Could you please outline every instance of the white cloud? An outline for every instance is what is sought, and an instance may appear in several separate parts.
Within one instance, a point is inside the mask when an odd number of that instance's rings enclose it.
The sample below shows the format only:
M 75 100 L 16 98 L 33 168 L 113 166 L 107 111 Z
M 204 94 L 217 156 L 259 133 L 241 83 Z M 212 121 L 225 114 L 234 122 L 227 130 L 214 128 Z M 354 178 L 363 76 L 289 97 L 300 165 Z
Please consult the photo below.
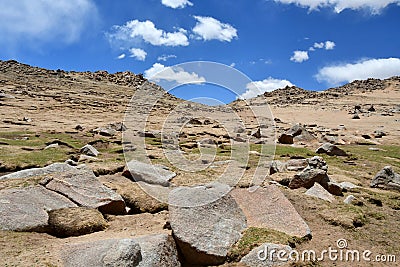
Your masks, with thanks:
M 205 40 L 206 41 L 216 39 L 214 40 L 225 41 L 230 42 L 233 38 L 237 38 L 237 31 L 234 27 L 229 24 L 221 22 L 214 18 L 210 17 L 194 16 L 194 18 L 198 21 L 193 29 L 196 38 Z
M 295 4 L 300 6 L 309 8 L 309 10 L 317 10 L 324 7 L 333 7 L 336 13 L 339 13 L 346 9 L 351 9 L 355 10 L 362 9 L 369 9 L 372 14 L 380 14 L 381 10 L 390 4 L 396 4 L 394 3 L 400 4 L 400 0 L 274 0 L 275 2 L 279 2 L 285 4 Z
M 306 61 L 309 59 L 309 56 L 307 51 L 302 51 L 296 50 L 298 51 L 294 51 L 294 55 L 289 59 L 292 61 L 299 63 Z
M 275 78 L 270 77 L 261 81 L 257 81 L 247 84 L 246 88 L 246 92 L 239 96 L 240 99 L 247 99 L 255 97 L 264 93 L 265 92 L 270 92 L 277 89 L 286 87 L 287 86 L 293 86 L 293 85 L 290 81 L 286 80 L 275 79 Z
M 129 48 L 130 55 L 131 53 L 130 57 L 134 58 L 140 61 L 144 61 L 146 58 L 147 54 L 143 49 L 137 48 L 131 48 L 130 50 Z
M 333 41 L 326 41 L 325 44 L 325 49 L 328 50 L 333 50 L 336 45 Z
M 158 61 L 164 61 L 164 62 L 172 58 L 177 58 L 177 56 L 172 54 L 170 55 L 162 55 L 157 58 Z
M 378 78 L 383 79 L 391 77 L 400 75 L 400 58 L 385 58 L 381 59 L 373 59 L 365 60 L 355 63 L 350 63 L 341 65 L 324 67 L 325 68 L 320 69 L 316 77 L 319 82 L 326 82 L 331 85 L 337 85 L 343 82 L 350 82 L 356 80 L 361 80 L 371 78 Z
M 206 82 L 205 78 L 201 77 L 197 74 L 193 72 L 190 73 L 181 68 L 177 67 L 167 67 L 159 63 L 155 63 L 152 67 L 144 72 L 146 78 L 157 82 L 161 80 L 171 81 L 175 82 L 179 84 L 196 83 L 202 83 Z
M 124 59 L 126 56 L 126 54 L 122 53 L 124 54 L 120 54 L 117 58 L 118 59 Z
M 321 43 L 314 43 L 313 49 L 314 48 L 320 49 L 324 48 L 325 45 L 324 42 L 319 42 Z
M 115 44 L 119 47 L 123 47 L 130 46 L 136 44 L 142 40 L 155 46 L 188 46 L 189 42 L 186 35 L 187 31 L 181 28 L 174 32 L 167 32 L 161 29 L 157 29 L 152 21 L 146 20 L 147 21 L 132 20 L 121 26 L 117 25 L 113 26 L 111 33 L 107 33 L 106 36 L 110 42 Z
M 190 6 L 194 6 L 192 5 L 194 4 L 187 0 L 161 0 L 162 4 L 166 6 L 174 9 L 179 8 L 183 8 L 187 5 Z
M 78 41 L 84 30 L 92 23 L 97 22 L 97 10 L 93 0 L 43 0 L 39 1 L 25 0 L 12 1 L 6 0 L 0 0 L 0 32 L 1 38 L 0 42 L 10 42 L 15 43 L 20 40 L 32 40 L 36 42 L 45 42 L 54 41 L 68 43 L 72 43 Z

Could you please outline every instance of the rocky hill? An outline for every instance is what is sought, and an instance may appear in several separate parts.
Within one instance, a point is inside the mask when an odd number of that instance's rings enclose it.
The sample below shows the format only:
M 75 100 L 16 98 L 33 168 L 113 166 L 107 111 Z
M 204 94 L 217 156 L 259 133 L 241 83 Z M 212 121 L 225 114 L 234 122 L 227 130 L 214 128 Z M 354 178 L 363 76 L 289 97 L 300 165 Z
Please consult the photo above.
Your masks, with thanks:
M 357 81 L 321 92 L 308 91 L 297 87 L 286 87 L 246 101 L 235 101 L 225 106 L 211 107 L 182 100 L 165 93 L 163 89 L 130 72 L 110 74 L 105 71 L 92 72 L 54 71 L 30 66 L 13 61 L 0 61 L 0 256 L 2 266 L 263 266 L 389 266 L 400 259 L 400 248 L 398 241 L 400 209 L 400 76 L 384 80 L 372 79 Z M 321 252 L 330 248 L 364 252 L 371 250 L 370 261 L 321 258 Z M 281 261 L 276 257 L 268 258 L 265 253 L 274 249 L 292 255 L 312 250 L 316 252 L 316 258 Z

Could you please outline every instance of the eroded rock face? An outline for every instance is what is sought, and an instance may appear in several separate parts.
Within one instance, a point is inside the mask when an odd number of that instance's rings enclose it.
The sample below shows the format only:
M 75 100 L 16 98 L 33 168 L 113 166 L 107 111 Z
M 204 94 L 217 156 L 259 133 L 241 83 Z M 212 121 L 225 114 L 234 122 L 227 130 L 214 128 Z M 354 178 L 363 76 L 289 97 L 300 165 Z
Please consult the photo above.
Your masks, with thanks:
M 391 187 L 400 190 L 400 174 L 395 173 L 391 166 L 385 166 L 382 170 L 377 173 L 371 182 L 371 187 Z
M 165 169 L 160 166 L 143 163 L 135 160 L 131 160 L 131 161 L 127 163 L 127 168 L 124 170 L 123 175 L 128 178 L 132 178 L 135 181 L 142 181 L 151 184 L 156 184 L 164 186 L 170 186 L 170 180 L 176 176 L 175 173 Z
M 64 163 L 55 163 L 48 166 L 41 168 L 35 168 L 23 170 L 5 175 L 0 177 L 0 180 L 7 179 L 14 179 L 27 178 L 37 176 L 45 175 L 53 173 L 64 172 L 68 171 L 71 172 L 77 172 L 78 170 L 72 166 L 68 164 Z
M 48 211 L 70 207 L 77 207 L 77 205 L 65 197 L 54 192 L 47 190 L 41 186 L 33 186 L 25 188 L 0 190 L 0 230 L 23 231 L 35 231 L 42 232 L 48 230 Z
M 311 231 L 306 222 L 301 217 L 288 199 L 284 195 L 277 186 L 272 185 L 265 187 L 251 188 L 251 190 L 242 188 L 232 190 L 230 193 L 244 213 L 246 217 L 248 227 L 268 228 L 285 233 L 292 236 L 303 237 L 310 235 Z
M 175 242 L 172 236 L 165 234 L 154 234 L 156 235 L 151 235 L 135 238 L 135 241 L 140 245 L 141 251 L 142 259 L 137 267 L 169 267 L 171 266 L 178 267 L 182 266 L 178 259 L 178 253 Z
M 177 188 L 171 192 L 169 209 L 170 215 L 170 222 L 174 237 L 186 261 L 191 264 L 208 265 L 217 265 L 223 263 L 231 246 L 235 244 L 241 237 L 241 233 L 246 227 L 246 219 L 242 211 L 234 200 L 230 195 L 226 195 L 219 197 L 221 192 L 225 192 L 229 191 L 229 187 L 218 183 L 214 183 L 207 185 L 188 188 L 184 187 Z M 200 206 L 193 205 L 201 202 Z
M 102 184 L 97 178 L 92 171 L 86 170 L 81 170 L 78 172 L 65 172 L 46 176 L 42 183 L 46 188 L 64 196 L 76 203 L 80 206 L 92 208 L 98 208 L 102 213 L 119 215 L 120 214 L 125 214 L 126 212 L 125 204 L 121 196 Z
M 137 266 L 142 259 L 140 247 L 138 243 L 133 239 L 110 239 L 104 240 L 67 245 L 66 245 L 62 251 L 61 258 L 65 267 L 75 267 L 79 266 L 92 267 L 120 267 Z

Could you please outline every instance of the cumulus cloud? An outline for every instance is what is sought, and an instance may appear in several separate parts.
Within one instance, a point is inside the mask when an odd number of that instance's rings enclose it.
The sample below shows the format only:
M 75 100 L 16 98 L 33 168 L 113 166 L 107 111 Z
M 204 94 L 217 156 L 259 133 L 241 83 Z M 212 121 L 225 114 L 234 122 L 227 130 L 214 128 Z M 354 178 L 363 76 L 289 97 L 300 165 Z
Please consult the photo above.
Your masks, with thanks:
M 137 48 L 131 48 L 130 50 L 129 48 L 130 55 L 131 53 L 130 57 L 134 58 L 140 61 L 144 61 L 146 58 L 147 54 L 143 49 Z
M 221 22 L 214 18 L 210 17 L 194 16 L 194 18 L 198 21 L 193 29 L 194 34 L 197 39 L 202 39 L 206 41 L 211 40 L 215 40 L 231 42 L 232 39 L 237 38 L 237 31 L 234 27 L 229 24 Z
M 324 42 L 319 42 L 321 43 L 314 43 L 314 44 L 313 48 L 320 49 L 324 48 L 325 45 Z
M 57 42 L 72 43 L 78 41 L 86 28 L 97 21 L 97 10 L 93 0 L 43 0 L 39 1 L 25 0 L 12 1 L 4 0 L 0 0 L 0 27 L 1 43 L 6 42 L 16 42 L 20 40 L 32 40 L 36 42 L 47 42 L 56 40 Z
M 162 55 L 157 58 L 158 61 L 164 61 L 164 62 L 172 58 L 177 58 L 177 56 L 172 54 L 170 55 Z
M 333 50 L 336 45 L 333 41 L 326 41 L 325 44 L 325 49 L 328 50 Z
M 192 5 L 194 4 L 187 0 L 161 0 L 162 4 L 166 6 L 174 9 L 179 8 L 184 8 L 186 6 L 194 6 Z
M 308 8 L 312 11 L 321 8 L 325 7 L 329 7 L 334 8 L 335 13 L 339 13 L 346 9 L 351 9 L 355 10 L 364 9 L 369 9 L 372 14 L 379 14 L 383 8 L 387 7 L 390 4 L 400 4 L 400 0 L 274 0 L 275 2 L 279 2 L 285 4 L 295 4 L 299 6 Z
M 189 42 L 186 35 L 187 31 L 181 28 L 174 32 L 167 32 L 163 30 L 157 28 L 153 22 L 148 20 L 144 21 L 134 20 L 129 21 L 125 23 L 127 24 L 121 26 L 117 25 L 113 26 L 111 32 L 107 33 L 106 36 L 110 42 L 118 47 L 132 46 L 132 44 L 136 44 L 142 40 L 145 42 L 155 46 L 188 46 Z
M 268 77 L 268 78 L 261 81 L 257 81 L 247 84 L 246 88 L 246 92 L 239 96 L 240 99 L 247 99 L 255 97 L 264 93 L 265 92 L 270 92 L 277 89 L 286 87 L 287 86 L 294 86 L 290 81 L 277 79 L 270 77 Z
M 178 67 L 167 67 L 159 63 L 154 63 L 153 66 L 144 72 L 146 78 L 156 82 L 162 80 L 175 82 L 179 84 L 183 84 L 202 83 L 206 82 L 205 77 L 200 77 L 197 73 L 193 72 L 187 72 L 183 69 Z
M 381 59 L 371 59 L 360 61 L 355 63 L 351 63 L 334 66 L 328 66 L 320 69 L 316 77 L 319 82 L 326 82 L 331 85 L 337 85 L 343 82 L 350 82 L 355 80 L 359 80 L 371 78 L 376 78 L 383 79 L 391 77 L 400 75 L 400 58 L 383 58 Z
M 123 53 L 121 54 L 116 58 L 119 59 L 124 59 L 126 56 L 127 55 Z
M 289 59 L 294 62 L 299 63 L 306 61 L 309 59 L 309 56 L 307 51 L 300 51 L 299 50 L 292 52 L 294 53 L 292 57 Z
M 315 49 L 322 49 L 329 50 L 333 50 L 336 45 L 335 42 L 331 41 L 327 40 L 329 41 L 322 42 L 316 43 L 318 42 L 314 43 L 314 45 L 308 49 L 310 50 L 308 51 L 315 51 Z

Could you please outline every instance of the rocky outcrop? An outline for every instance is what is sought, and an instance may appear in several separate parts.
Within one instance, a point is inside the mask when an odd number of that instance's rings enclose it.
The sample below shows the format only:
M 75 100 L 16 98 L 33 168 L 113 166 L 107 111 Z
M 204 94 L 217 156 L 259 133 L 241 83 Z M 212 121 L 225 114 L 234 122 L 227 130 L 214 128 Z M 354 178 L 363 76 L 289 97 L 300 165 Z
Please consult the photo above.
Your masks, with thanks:
M 341 195 L 342 191 L 341 186 L 331 181 L 327 173 L 328 167 L 325 161 L 320 156 L 315 156 L 308 160 L 308 166 L 303 170 L 294 176 L 290 181 L 288 187 L 292 189 L 295 189 L 303 187 L 308 189 L 312 187 L 316 183 L 318 183 L 330 193 L 336 195 Z
M 137 267 L 180 267 L 181 265 L 178 258 L 178 253 L 174 239 L 170 236 L 166 234 L 156 234 L 154 235 L 150 235 L 137 238 L 133 239 L 140 245 L 142 259 Z
M 218 183 L 213 183 L 208 185 L 188 188 L 184 187 L 177 188 L 171 192 L 169 209 L 170 215 L 170 222 L 174 237 L 184 257 L 185 261 L 191 264 L 206 265 L 218 265 L 224 262 L 230 248 L 234 244 L 240 239 L 242 230 L 246 228 L 246 219 L 242 211 L 233 198 L 229 195 L 222 195 L 220 194 L 229 191 L 229 187 Z
M 52 234 L 58 237 L 78 236 L 87 234 L 99 231 L 106 229 L 108 225 L 102 214 L 96 209 L 92 209 L 83 207 L 76 207 L 74 208 L 66 208 L 55 210 L 53 210 L 48 213 L 49 215 L 48 223 L 51 229 Z
M 306 222 L 301 217 L 288 199 L 284 195 L 277 186 L 272 185 L 264 187 L 245 189 L 233 189 L 230 194 L 235 200 L 243 211 L 246 217 L 248 227 L 267 228 L 282 232 L 292 236 L 301 237 L 309 236 L 311 231 Z
M 80 206 L 99 209 L 102 213 L 119 215 L 117 214 L 125 214 L 126 212 L 125 204 L 121 196 L 102 184 L 97 178 L 91 170 L 81 170 L 77 172 L 65 172 L 46 176 L 46 178 L 40 183 L 48 189 L 64 196 Z
M 71 172 L 75 172 L 79 171 L 75 168 L 65 163 L 55 163 L 48 166 L 41 168 L 34 168 L 23 170 L 5 175 L 0 177 L 0 180 L 7 179 L 14 179 L 27 178 L 35 176 L 40 176 L 53 173 L 64 172 L 68 171 Z
M 140 162 L 135 160 L 132 160 L 127 163 L 126 168 L 123 173 L 125 177 L 133 179 L 135 181 L 142 181 L 151 184 L 156 184 L 164 186 L 170 186 L 170 180 L 176 176 L 176 174 L 158 165 L 153 165 Z
M 75 267 L 79 266 L 92 267 L 103 267 L 137 266 L 142 259 L 142 257 L 139 244 L 133 239 L 110 239 L 108 240 L 104 240 L 81 243 L 76 244 L 66 245 L 61 252 L 61 258 L 65 267 Z
M 0 190 L 0 230 L 23 231 L 37 231 L 39 232 L 48 231 L 48 211 L 70 207 L 76 207 L 77 205 L 65 197 L 54 192 L 47 190 L 41 186 L 33 186 L 25 188 Z
M 385 166 L 382 170 L 377 173 L 371 182 L 370 186 L 373 187 L 377 187 L 392 188 L 400 190 L 400 174 L 396 173 L 391 166 Z
M 312 141 L 317 139 L 305 128 L 305 127 L 300 124 L 296 124 L 289 129 L 289 130 L 279 136 L 278 141 L 279 142 L 283 144 L 293 144 L 295 140 L 296 141 L 305 141 L 307 142 Z

